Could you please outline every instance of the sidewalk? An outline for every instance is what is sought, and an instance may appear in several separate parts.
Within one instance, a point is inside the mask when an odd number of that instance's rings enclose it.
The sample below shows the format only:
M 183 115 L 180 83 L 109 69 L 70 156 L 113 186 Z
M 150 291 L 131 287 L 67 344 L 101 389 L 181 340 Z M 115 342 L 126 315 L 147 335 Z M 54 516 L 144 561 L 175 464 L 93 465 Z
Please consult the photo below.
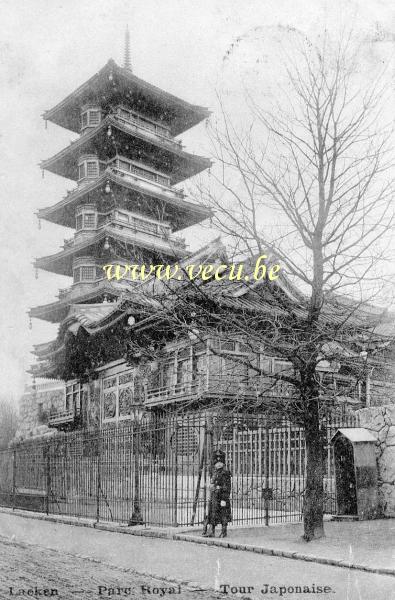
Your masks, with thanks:
M 227 545 L 231 548 L 256 552 L 351 568 L 395 575 L 395 519 L 383 519 L 379 520 L 346 522 L 331 521 L 325 522 L 325 538 L 307 543 L 302 540 L 303 527 L 301 523 L 280 524 L 267 527 L 230 528 L 226 540 L 218 539 L 210 540 L 216 545 Z M 200 537 L 200 531 L 196 530 L 175 536 L 178 539 L 207 543 L 208 539 Z
M 47 515 L 20 510 L 14 510 L 0 507 L 0 513 L 7 513 L 35 519 L 42 519 L 53 522 L 88 527 L 99 530 L 144 537 L 167 539 L 254 553 L 282 557 L 351 569 L 395 576 L 395 519 L 382 519 L 378 520 L 345 522 L 325 521 L 325 538 L 307 543 L 302 540 L 303 527 L 301 523 L 286 523 L 269 526 L 243 527 L 229 527 L 227 539 L 213 538 L 202 538 L 200 529 L 167 527 L 130 527 L 113 523 L 101 522 L 97 523 L 89 519 L 52 515 Z

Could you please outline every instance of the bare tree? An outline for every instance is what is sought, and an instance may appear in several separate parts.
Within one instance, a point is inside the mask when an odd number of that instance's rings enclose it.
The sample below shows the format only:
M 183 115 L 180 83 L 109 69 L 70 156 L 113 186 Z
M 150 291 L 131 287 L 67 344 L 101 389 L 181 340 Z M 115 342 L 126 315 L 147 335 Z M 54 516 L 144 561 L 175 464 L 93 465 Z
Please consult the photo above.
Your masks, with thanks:
M 322 442 L 320 438 L 320 404 L 322 400 L 316 375 L 317 366 L 328 351 L 328 343 L 344 340 L 344 333 L 356 329 L 355 316 L 361 321 L 361 302 L 374 297 L 379 279 L 383 277 L 382 263 L 393 222 L 392 195 L 394 187 L 389 171 L 392 166 L 391 129 L 382 125 L 382 111 L 386 88 L 378 82 L 365 90 L 352 84 L 359 54 L 351 51 L 351 40 L 344 40 L 334 48 L 326 37 L 319 48 L 309 43 L 301 45 L 286 65 L 287 89 L 270 112 L 247 92 L 251 120 L 244 129 L 234 125 L 220 100 L 222 122 L 210 130 L 217 166 L 213 171 L 210 185 L 200 183 L 197 196 L 216 210 L 216 225 L 233 244 L 234 255 L 269 254 L 280 262 L 288 276 L 304 295 L 302 316 L 297 317 L 293 306 L 279 305 L 285 312 L 272 340 L 266 336 L 262 343 L 292 362 L 298 398 L 294 410 L 302 419 L 306 435 L 307 466 L 304 523 L 306 541 L 323 534 L 323 489 Z M 329 317 L 335 303 L 340 307 L 339 318 L 333 322 Z M 269 220 L 281 220 L 281 228 L 263 226 Z M 353 302 L 346 301 L 345 294 L 351 294 Z
M 366 373 L 365 346 L 376 341 L 375 327 L 384 315 L 368 303 L 377 295 L 385 273 L 381 265 L 385 259 L 389 233 L 393 228 L 391 130 L 381 126 L 384 89 L 379 82 L 365 90 L 354 86 L 354 73 L 359 54 L 351 52 L 351 40 L 346 40 L 333 48 L 326 37 L 319 48 L 310 43 L 300 46 L 286 62 L 286 86 L 270 111 L 247 91 L 250 120 L 235 126 L 220 99 L 221 121 L 210 130 L 216 164 L 209 181 L 199 183 L 195 197 L 216 210 L 215 225 L 224 235 L 229 249 L 226 260 L 218 244 L 203 251 L 199 261 L 206 264 L 241 261 L 243 276 L 235 276 L 235 268 L 225 268 L 222 281 L 200 277 L 185 280 L 155 281 L 134 288 L 129 300 L 134 306 L 135 325 L 130 326 L 131 336 L 126 336 L 121 316 L 112 330 L 118 344 L 108 345 L 105 332 L 97 334 L 95 343 L 87 341 L 83 358 L 78 348 L 73 363 L 62 359 L 62 365 L 74 364 L 76 369 L 59 375 L 68 378 L 86 374 L 103 360 L 102 348 L 126 355 L 131 364 L 158 359 L 166 342 L 187 335 L 194 344 L 214 334 L 242 339 L 250 353 L 238 357 L 217 346 L 210 351 L 233 362 L 229 374 L 229 388 L 235 387 L 233 382 L 255 384 L 255 399 L 248 409 L 276 413 L 304 426 L 306 445 L 306 486 L 304 496 L 304 537 L 306 541 L 323 536 L 323 454 L 322 415 L 336 400 L 336 395 L 328 392 L 328 383 L 317 375 L 324 360 L 336 372 L 340 367 L 350 375 L 350 386 L 362 379 Z M 253 281 L 258 256 L 266 256 L 260 267 L 279 262 L 283 268 L 279 279 Z M 263 356 L 279 357 L 286 364 L 281 372 L 268 372 Z M 232 394 L 235 408 L 246 407 L 245 395 Z M 79 343 L 70 336 L 70 345 Z
M 9 399 L 5 398 L 0 398 L 0 448 L 7 448 L 10 442 L 14 439 L 17 428 L 17 412 L 13 403 Z

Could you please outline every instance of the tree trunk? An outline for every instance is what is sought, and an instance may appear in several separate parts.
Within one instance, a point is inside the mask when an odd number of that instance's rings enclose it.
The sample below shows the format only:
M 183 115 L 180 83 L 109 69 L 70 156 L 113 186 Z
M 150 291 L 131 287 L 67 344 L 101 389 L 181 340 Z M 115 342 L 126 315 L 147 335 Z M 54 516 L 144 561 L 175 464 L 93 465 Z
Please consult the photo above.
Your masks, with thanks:
M 323 517 L 323 503 L 324 499 L 323 480 L 323 450 L 319 419 L 319 410 L 317 401 L 313 401 L 309 403 L 309 409 L 305 414 L 304 422 L 305 428 L 306 454 L 306 475 L 304 505 L 304 533 L 303 537 L 305 541 L 310 541 L 313 539 L 318 539 L 324 536 Z

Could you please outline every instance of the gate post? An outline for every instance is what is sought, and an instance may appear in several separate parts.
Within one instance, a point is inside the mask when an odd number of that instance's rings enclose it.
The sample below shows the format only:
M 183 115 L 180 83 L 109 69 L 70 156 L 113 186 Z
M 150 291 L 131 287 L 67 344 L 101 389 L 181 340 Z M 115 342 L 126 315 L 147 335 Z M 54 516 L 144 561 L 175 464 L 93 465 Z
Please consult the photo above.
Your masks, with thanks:
M 266 416 L 265 433 L 265 477 L 264 500 L 264 517 L 265 525 L 268 526 L 270 517 L 269 516 L 269 510 L 270 490 L 269 486 L 270 466 L 270 446 L 269 435 L 270 431 L 268 422 Z
M 96 483 L 96 522 L 99 522 L 100 516 L 100 499 L 101 477 L 101 443 L 100 428 L 98 428 L 97 433 L 97 460 Z
M 51 484 L 50 463 L 50 442 L 47 442 L 47 443 L 44 450 L 45 454 L 46 476 L 46 492 L 45 505 L 46 513 L 48 516 L 49 512 L 49 501 Z
M 178 526 L 178 508 L 177 504 L 178 500 L 178 441 L 177 437 L 178 431 L 178 422 L 176 417 L 174 433 L 174 441 L 175 439 L 174 448 L 174 483 L 173 506 L 173 526 L 176 527 Z

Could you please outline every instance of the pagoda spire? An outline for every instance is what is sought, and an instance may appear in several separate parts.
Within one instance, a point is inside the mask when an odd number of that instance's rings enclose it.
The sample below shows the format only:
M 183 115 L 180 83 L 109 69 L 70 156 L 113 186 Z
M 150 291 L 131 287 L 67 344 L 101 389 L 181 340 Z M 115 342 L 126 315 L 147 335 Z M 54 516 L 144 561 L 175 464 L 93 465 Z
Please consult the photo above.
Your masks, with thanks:
M 126 26 L 125 36 L 125 40 L 124 61 L 124 68 L 132 72 L 132 68 L 130 50 L 130 35 L 128 26 Z

